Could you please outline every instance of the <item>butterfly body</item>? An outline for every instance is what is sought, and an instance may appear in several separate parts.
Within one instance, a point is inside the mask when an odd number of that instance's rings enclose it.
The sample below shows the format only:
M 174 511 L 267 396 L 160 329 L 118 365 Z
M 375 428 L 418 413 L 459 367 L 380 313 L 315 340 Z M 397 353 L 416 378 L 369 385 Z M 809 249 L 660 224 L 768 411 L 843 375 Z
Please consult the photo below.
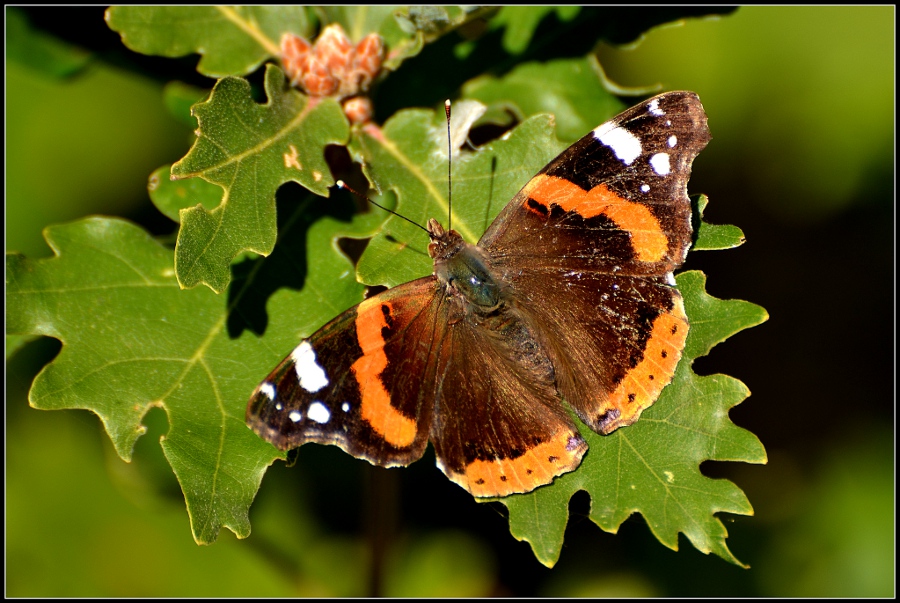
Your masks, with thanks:
M 671 272 L 682 263 L 691 241 L 691 212 L 686 190 L 692 160 L 709 139 L 704 111 L 694 93 L 673 92 L 645 101 L 595 129 L 551 162 L 511 200 L 475 246 L 433 219 L 427 223 L 434 274 L 388 290 L 343 313 L 305 341 L 256 389 L 247 410 L 247 422 L 259 435 L 285 450 L 310 441 L 338 445 L 352 455 L 382 466 L 406 465 L 420 457 L 431 440 L 442 472 L 476 496 L 500 496 L 532 490 L 577 467 L 588 448 L 568 409 L 593 430 L 604 435 L 635 421 L 672 379 L 688 332 L 688 321 Z

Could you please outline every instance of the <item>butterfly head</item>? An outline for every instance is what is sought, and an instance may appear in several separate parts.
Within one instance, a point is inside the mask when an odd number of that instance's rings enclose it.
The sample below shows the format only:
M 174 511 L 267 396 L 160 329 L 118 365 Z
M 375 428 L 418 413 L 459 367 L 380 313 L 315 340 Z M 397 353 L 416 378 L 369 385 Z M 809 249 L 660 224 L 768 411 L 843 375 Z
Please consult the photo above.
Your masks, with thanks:
M 458 253 L 460 249 L 465 243 L 461 236 L 456 231 L 445 229 L 436 219 L 431 218 L 427 225 L 427 231 L 431 240 L 428 249 L 429 254 L 432 259 L 436 261 L 445 260 Z

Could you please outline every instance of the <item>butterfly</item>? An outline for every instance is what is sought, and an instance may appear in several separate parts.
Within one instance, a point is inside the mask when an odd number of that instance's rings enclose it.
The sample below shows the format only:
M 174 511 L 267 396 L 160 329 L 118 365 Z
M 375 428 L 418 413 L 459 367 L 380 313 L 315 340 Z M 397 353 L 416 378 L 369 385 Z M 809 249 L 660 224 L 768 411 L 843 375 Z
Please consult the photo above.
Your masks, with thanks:
M 342 313 L 297 346 L 255 390 L 247 407 L 246 422 L 259 436 L 285 451 L 309 442 L 337 445 L 353 456 L 383 467 L 404 466 L 420 458 L 431 441 L 440 470 L 475 497 L 498 497 L 530 491 L 578 467 L 588 447 L 568 409 L 593 431 L 604 435 L 635 422 L 672 379 L 690 328 L 672 272 L 682 264 L 692 241 L 691 206 L 686 190 L 693 160 L 710 139 L 706 115 L 696 93 L 679 91 L 654 96 L 600 125 L 552 160 L 513 197 L 475 245 L 432 218 L 427 224 L 434 274 L 386 290 Z

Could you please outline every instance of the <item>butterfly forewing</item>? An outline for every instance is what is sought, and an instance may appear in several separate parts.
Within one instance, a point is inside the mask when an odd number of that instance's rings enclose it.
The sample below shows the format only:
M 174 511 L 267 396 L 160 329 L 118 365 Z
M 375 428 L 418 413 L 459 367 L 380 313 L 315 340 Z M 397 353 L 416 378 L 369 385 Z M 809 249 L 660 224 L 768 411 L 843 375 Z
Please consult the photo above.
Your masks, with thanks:
M 435 277 L 427 277 L 396 287 L 370 298 L 340 315 L 298 346 L 255 391 L 247 410 L 247 423 L 261 436 L 284 451 L 309 442 L 338 445 L 350 454 L 381 466 L 406 465 L 422 456 L 427 443 L 433 409 L 433 394 L 421 386 L 423 380 L 434 379 L 430 343 L 439 341 L 445 320 L 438 316 L 439 303 Z

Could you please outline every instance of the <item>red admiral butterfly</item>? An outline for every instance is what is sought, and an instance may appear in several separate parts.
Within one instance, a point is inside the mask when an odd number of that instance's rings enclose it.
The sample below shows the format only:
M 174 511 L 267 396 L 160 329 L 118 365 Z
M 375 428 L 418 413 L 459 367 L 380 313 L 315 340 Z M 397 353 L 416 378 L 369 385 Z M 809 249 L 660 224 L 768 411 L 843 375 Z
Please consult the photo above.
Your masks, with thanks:
M 384 291 L 345 311 L 303 342 L 257 387 L 247 407 L 246 422 L 257 434 L 284 451 L 311 442 L 336 445 L 352 455 L 384 467 L 407 465 L 421 457 L 430 439 L 442 472 L 478 498 L 528 492 L 576 468 L 588 448 L 562 400 L 594 431 L 603 435 L 635 422 L 672 379 L 687 337 L 688 323 L 673 277 L 692 243 L 691 208 L 686 189 L 693 159 L 710 140 L 706 115 L 696 93 L 671 91 L 642 102 L 594 129 L 542 169 L 505 207 L 475 246 L 433 219 L 427 223 L 434 274 Z

